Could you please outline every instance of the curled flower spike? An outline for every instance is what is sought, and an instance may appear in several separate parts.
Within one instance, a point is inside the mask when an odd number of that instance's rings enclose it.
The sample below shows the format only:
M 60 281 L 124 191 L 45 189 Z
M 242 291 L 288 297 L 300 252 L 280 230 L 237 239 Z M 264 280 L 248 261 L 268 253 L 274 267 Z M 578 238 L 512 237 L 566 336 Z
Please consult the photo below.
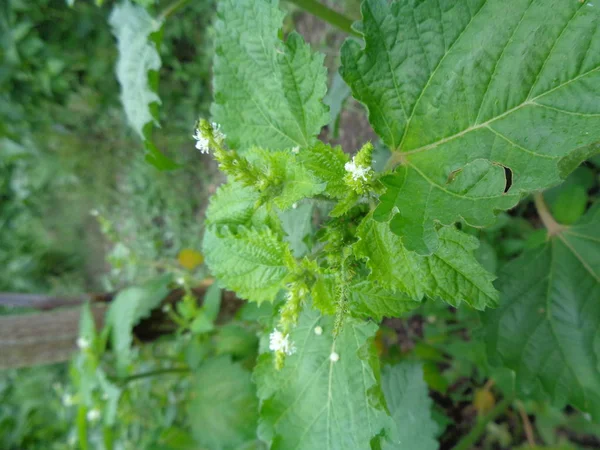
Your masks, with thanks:
M 373 170 L 369 167 L 362 166 L 356 163 L 354 157 L 352 161 L 346 163 L 344 167 L 346 171 L 352 175 L 352 179 L 355 180 L 362 179 L 363 181 L 367 181 L 367 175 Z
M 288 333 L 285 335 L 275 328 L 274 330 L 270 335 L 270 341 L 269 348 L 271 351 L 284 353 L 287 355 L 291 355 L 296 352 L 296 347 L 290 342 Z

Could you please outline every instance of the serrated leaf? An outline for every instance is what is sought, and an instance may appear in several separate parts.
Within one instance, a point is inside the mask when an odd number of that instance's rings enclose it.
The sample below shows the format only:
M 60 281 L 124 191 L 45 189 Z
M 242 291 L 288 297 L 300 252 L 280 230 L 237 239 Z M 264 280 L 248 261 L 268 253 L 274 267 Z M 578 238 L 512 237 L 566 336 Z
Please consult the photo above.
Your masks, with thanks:
M 230 181 L 220 186 L 216 192 L 210 199 L 210 203 L 206 213 L 206 218 L 207 224 L 224 225 L 246 225 L 250 222 L 255 210 L 255 206 L 261 196 L 253 189 L 235 181 Z
M 121 100 L 129 123 L 144 142 L 147 151 L 146 160 L 160 170 L 171 170 L 179 166 L 161 153 L 151 141 L 151 133 L 153 126 L 159 126 L 156 109 L 161 102 L 150 80 L 151 74 L 155 74 L 160 70 L 161 64 L 160 56 L 157 50 L 157 40 L 152 38 L 155 33 L 159 32 L 162 26 L 162 22 L 151 17 L 143 7 L 126 0 L 114 7 L 109 19 L 113 32 L 118 42 L 118 51 L 119 55 L 116 68 L 117 78 L 121 87 Z
M 461 219 L 475 226 L 488 225 L 495 209 L 506 209 L 515 203 L 522 192 L 536 190 L 556 184 L 577 162 L 598 151 L 594 144 L 600 140 L 600 42 L 596 37 L 600 29 L 600 9 L 585 2 L 554 0 L 516 0 L 508 8 L 503 0 L 475 0 L 462 2 L 430 0 L 403 0 L 390 4 L 385 0 L 365 0 L 362 7 L 363 21 L 360 27 L 365 39 L 364 50 L 356 41 L 347 41 L 342 50 L 342 75 L 352 89 L 354 96 L 368 107 L 370 123 L 389 148 L 396 150 L 395 161 L 402 165 L 387 183 L 392 189 L 382 198 L 378 218 L 394 215 L 392 230 L 405 238 L 406 247 L 424 254 L 433 252 L 438 244 L 433 223 L 439 221 L 447 225 Z M 512 186 L 505 195 L 502 168 L 497 165 L 508 167 L 512 173 Z M 462 181 L 453 178 L 461 170 Z
M 276 0 L 227 0 L 218 3 L 218 20 L 216 24 L 216 50 L 213 69 L 215 98 L 211 111 L 215 120 L 223 126 L 229 144 L 234 148 L 247 149 L 256 146 L 277 150 L 310 146 L 329 119 L 328 109 L 321 101 L 326 92 L 326 71 L 323 65 L 323 55 L 313 54 L 298 34 L 292 33 L 284 44 L 278 36 L 284 14 L 280 11 Z
M 245 370 L 240 363 L 233 363 L 229 357 L 224 356 L 210 359 L 203 364 L 194 376 L 191 399 L 188 409 L 188 413 L 192 431 L 197 442 L 205 448 L 217 450 L 231 450 L 240 448 L 242 444 L 256 439 L 256 428 L 258 416 L 258 402 L 255 392 L 255 388 L 251 380 L 251 373 Z
M 304 203 L 291 210 L 279 212 L 279 216 L 283 230 L 286 234 L 285 240 L 289 243 L 294 256 L 298 258 L 303 256 L 307 253 L 309 249 L 304 239 L 312 232 L 313 205 L 309 203 Z
M 168 286 L 171 281 L 171 275 L 166 275 L 139 286 L 127 288 L 120 292 L 113 301 L 107 313 L 106 326 L 110 329 L 111 345 L 116 358 L 117 370 L 121 376 L 125 375 L 131 359 L 132 332 L 135 325 L 143 318 L 149 316 L 150 312 L 159 305 L 169 292 Z
M 365 318 L 372 318 L 377 321 L 381 321 L 385 317 L 399 317 L 419 306 L 420 302 L 415 301 L 401 293 L 382 288 L 369 281 L 361 281 L 350 286 L 348 290 L 348 309 L 350 314 L 356 317 Z
M 436 252 L 429 256 L 422 256 L 405 248 L 402 239 L 391 232 L 387 224 L 378 222 L 367 216 L 356 230 L 359 240 L 354 246 L 354 252 L 357 258 L 366 260 L 371 273 L 369 277 L 373 281 L 390 290 L 404 293 L 415 301 L 420 301 L 424 294 L 434 299 L 438 298 L 454 306 L 465 302 L 478 310 L 497 304 L 498 295 L 492 284 L 494 277 L 480 266 L 473 254 L 478 244 L 476 239 L 461 232 L 452 227 L 446 227 L 439 230 L 440 245 Z
M 283 287 L 283 283 L 289 271 L 287 264 L 293 260 L 288 244 L 267 227 L 258 229 L 239 226 L 235 232 L 227 226 L 223 227 L 209 226 L 205 232 L 203 243 L 203 251 L 208 266 L 212 273 L 226 288 L 234 291 L 242 298 L 260 303 L 264 301 L 273 301 L 279 290 Z
M 389 422 L 377 378 L 376 358 L 371 340 L 378 328 L 375 324 L 348 318 L 335 341 L 332 334 L 334 318 L 320 316 L 319 312 L 306 309 L 301 314 L 297 327 L 291 334 L 291 339 L 298 347 L 296 354 L 287 357 L 284 368 L 280 372 L 275 371 L 272 355 L 262 355 L 254 377 L 266 378 L 267 383 L 258 379 L 259 387 L 264 384 L 265 388 L 258 393 L 269 398 L 263 398 L 260 419 L 264 428 L 271 428 L 274 434 L 272 449 L 286 449 L 361 450 L 370 448 L 370 440 L 381 432 Z M 340 356 L 337 362 L 330 361 L 330 354 L 335 351 Z M 324 329 L 322 335 L 315 334 L 313 328 L 318 325 Z
M 423 371 L 421 365 L 410 363 L 404 363 L 393 366 L 385 366 L 382 371 L 382 387 L 389 410 L 395 424 L 389 432 L 389 436 L 382 443 L 382 450 L 390 450 L 394 449 L 403 450 L 413 449 L 426 450 L 438 450 L 438 444 L 435 437 L 438 430 L 438 426 L 431 416 L 431 410 L 432 402 L 428 395 L 428 389 L 423 377 Z
M 569 403 L 593 416 L 595 420 L 600 420 L 600 339 L 598 333 L 600 326 L 600 225 L 600 215 L 596 209 L 596 214 L 589 213 L 580 224 L 566 229 L 550 239 L 544 247 L 526 251 L 523 255 L 506 266 L 499 276 L 498 286 L 501 293 L 500 307 L 496 310 L 487 312 L 483 317 L 489 356 L 493 358 L 500 357 L 506 366 L 516 371 L 518 383 L 526 393 L 541 387 L 558 405 Z
M 344 180 L 346 173 L 344 166 L 349 160 L 348 156 L 342 151 L 341 147 L 332 147 L 319 141 L 315 145 L 300 151 L 298 156 L 299 162 L 319 179 L 326 183 L 325 193 L 330 196 L 336 198 L 342 198 L 348 193 L 349 189 Z

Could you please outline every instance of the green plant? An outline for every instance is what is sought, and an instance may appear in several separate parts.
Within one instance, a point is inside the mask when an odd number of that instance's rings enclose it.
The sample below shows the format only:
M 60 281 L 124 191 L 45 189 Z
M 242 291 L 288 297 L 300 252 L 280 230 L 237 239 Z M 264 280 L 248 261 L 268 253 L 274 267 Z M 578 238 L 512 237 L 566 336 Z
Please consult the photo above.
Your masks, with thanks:
M 70 425 L 44 428 L 39 437 L 69 436 L 61 448 L 238 449 L 368 449 L 505 448 L 587 448 L 562 429 L 598 436 L 600 401 L 597 330 L 600 324 L 600 210 L 597 203 L 600 167 L 600 11 L 596 4 L 574 0 L 519 0 L 508 5 L 500 0 L 363 0 L 361 21 L 350 28 L 351 20 L 314 1 L 291 1 L 351 35 L 341 48 L 341 68 L 333 83 L 341 93 L 336 117 L 348 90 L 366 108 L 371 126 L 381 141 L 350 149 L 333 146 L 317 138 L 324 126 L 338 126 L 324 102 L 328 79 L 323 55 L 314 52 L 297 32 L 282 32 L 284 15 L 277 0 L 219 0 L 214 35 L 212 118 L 197 121 L 194 133 L 197 158 L 214 158 L 227 178 L 210 199 L 204 224 L 195 221 L 201 200 L 189 198 L 194 176 L 159 150 L 171 142 L 155 130 L 160 114 L 157 82 L 162 61 L 178 51 L 173 42 L 195 27 L 184 21 L 171 29 L 169 19 L 189 4 L 180 0 L 154 12 L 151 2 L 117 3 L 109 19 L 119 50 L 117 73 L 127 120 L 146 147 L 146 167 L 135 160 L 119 183 L 128 196 L 101 210 L 98 221 L 112 243 L 110 288 L 125 285 L 107 310 L 103 328 L 96 329 L 90 306 L 83 307 L 78 353 L 70 365 L 71 386 L 61 393 Z M 171 61 L 168 67 L 178 74 L 161 96 L 167 102 L 199 69 L 206 76 L 209 50 L 191 67 Z M 149 345 L 140 345 L 134 328 L 152 316 L 167 335 Z M 164 118 L 195 114 L 193 102 L 185 98 L 162 112 L 164 126 L 179 128 Z M 465 426 L 440 406 L 439 398 L 452 404 L 467 404 L 475 417 Z M 418 329 L 403 343 L 397 318 Z M 12 412 L 22 396 L 3 388 Z M 224 300 L 222 288 L 234 291 L 244 304 Z M 510 430 L 496 421 L 504 415 L 523 429 Z M 204 266 L 195 250 L 202 231 Z M 193 99 L 203 104 L 206 95 L 192 86 Z M 175 36 L 161 55 L 162 34 Z M 182 249 L 193 252 L 192 264 L 182 263 Z M 7 445 L 20 445 L 27 437 L 21 431 Z M 11 414 L 3 415 L 0 427 L 12 427 Z M 156 173 L 154 168 L 180 170 Z

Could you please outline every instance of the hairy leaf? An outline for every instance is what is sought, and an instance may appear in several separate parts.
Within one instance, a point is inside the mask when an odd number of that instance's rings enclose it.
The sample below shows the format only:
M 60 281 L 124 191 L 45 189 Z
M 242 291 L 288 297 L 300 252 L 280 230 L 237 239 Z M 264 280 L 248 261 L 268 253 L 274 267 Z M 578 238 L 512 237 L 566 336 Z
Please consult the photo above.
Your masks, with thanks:
M 313 209 L 313 205 L 309 203 L 305 203 L 289 210 L 280 212 L 278 215 L 281 221 L 282 228 L 286 235 L 285 239 L 289 244 L 294 256 L 298 258 L 303 256 L 307 253 L 309 249 L 304 239 L 311 233 L 313 228 L 312 223 Z
M 230 225 L 245 225 L 250 222 L 255 211 L 255 206 L 259 199 L 259 193 L 249 187 L 243 186 L 240 182 L 231 181 L 220 186 L 214 195 L 210 199 L 210 203 L 206 213 L 207 224 Z
M 423 295 L 443 300 L 454 306 L 464 302 L 477 309 L 483 309 L 487 306 L 494 306 L 497 302 L 498 295 L 492 284 L 494 277 L 482 268 L 472 254 L 478 244 L 476 239 L 461 232 L 452 227 L 446 227 L 439 230 L 440 245 L 434 254 L 427 256 L 421 256 L 406 249 L 403 244 L 403 239 L 392 233 L 387 224 L 378 222 L 367 216 L 357 230 L 357 235 L 360 239 L 354 246 L 355 255 L 359 258 L 367 260 L 367 265 L 371 270 L 370 281 L 379 283 L 385 288 L 404 293 L 415 301 L 420 301 Z M 383 315 L 393 316 L 391 312 Z
M 229 356 L 211 358 L 201 366 L 194 377 L 190 404 L 188 408 L 188 414 L 194 436 L 197 442 L 205 448 L 220 450 L 238 449 L 244 443 L 255 440 L 257 420 L 258 402 L 255 392 L 255 388 L 251 380 L 251 373 L 244 369 L 241 364 L 232 362 Z
M 281 288 L 289 270 L 287 264 L 293 264 L 293 258 L 288 244 L 268 228 L 247 228 L 240 225 L 235 232 L 229 227 L 209 226 L 204 233 L 203 250 L 208 266 L 213 274 L 226 288 L 234 291 L 242 298 L 260 303 L 264 301 L 272 301 Z
M 273 150 L 289 149 L 297 146 L 306 147 L 313 143 L 320 130 L 329 120 L 328 108 L 321 101 L 326 92 L 326 71 L 323 65 L 323 56 L 311 52 L 309 47 L 298 34 L 292 33 L 284 44 L 279 38 L 278 34 L 284 14 L 280 11 L 276 0 L 226 0 L 218 3 L 219 19 L 216 24 L 216 52 L 213 66 L 215 98 L 211 111 L 214 117 L 222 126 L 232 147 L 242 149 L 259 146 Z
M 434 225 L 436 221 L 447 225 L 462 219 L 474 226 L 489 225 L 496 210 L 507 209 L 516 203 L 521 193 L 556 184 L 576 162 L 597 151 L 593 144 L 600 140 L 600 41 L 596 38 L 600 29 L 600 9 L 586 2 L 554 0 L 516 0 L 508 7 L 503 0 L 473 0 L 460 2 L 452 0 L 402 0 L 389 4 L 387 0 L 365 0 L 362 7 L 363 21 L 360 27 L 365 39 L 364 49 L 355 41 L 347 41 L 342 50 L 342 76 L 351 87 L 354 96 L 368 107 L 370 122 L 386 144 L 395 151 L 394 161 L 402 166 L 384 182 L 388 187 L 376 214 L 377 220 L 386 220 L 393 215 L 391 226 L 393 232 L 402 236 L 405 247 L 423 254 L 432 254 L 439 244 Z M 506 194 L 503 165 L 512 173 L 512 185 Z
M 599 211 L 584 218 L 584 222 L 568 228 L 549 239 L 545 246 L 525 252 L 521 257 L 507 265 L 500 275 L 498 284 L 501 294 L 500 308 L 484 315 L 485 328 L 489 357 L 500 357 L 506 366 L 516 371 L 518 382 L 524 390 L 530 391 L 540 387 L 558 404 L 570 403 L 580 409 L 589 412 L 596 420 L 600 420 L 600 337 L 598 333 L 600 325 L 600 216 Z
M 132 332 L 135 325 L 143 318 L 148 316 L 152 310 L 157 307 L 169 292 L 168 285 L 171 281 L 171 275 L 166 275 L 139 286 L 127 288 L 120 292 L 111 304 L 110 308 L 107 313 L 106 325 L 110 328 L 112 348 L 116 358 L 117 368 L 121 376 L 125 374 L 131 359 Z
M 349 160 L 348 156 L 342 151 L 341 147 L 331 147 L 318 141 L 316 145 L 302 150 L 299 154 L 298 159 L 306 168 L 318 178 L 326 183 L 325 193 L 330 196 L 336 198 L 342 198 L 347 194 L 348 188 L 344 181 L 344 177 L 346 173 L 344 166 Z
M 156 87 L 151 84 L 151 77 L 156 75 L 161 66 L 161 60 L 157 49 L 158 41 L 152 36 L 162 28 L 162 22 L 151 17 L 142 6 L 136 5 L 126 0 L 115 6 L 110 16 L 109 21 L 118 42 L 119 57 L 117 63 L 116 72 L 118 80 L 121 86 L 121 99 L 128 120 L 131 126 L 143 140 L 148 151 L 147 160 L 160 169 L 172 169 L 178 166 L 161 153 L 151 141 L 151 133 L 153 126 L 158 126 L 158 121 L 156 108 L 161 103 L 156 91 Z
M 376 359 L 371 341 L 377 329 L 375 324 L 348 318 L 338 336 L 334 339 L 332 333 L 334 318 L 322 317 L 318 312 L 307 309 L 300 316 L 297 328 L 291 334 L 291 338 L 298 348 L 296 354 L 287 357 L 285 366 L 279 373 L 274 370 L 272 357 L 262 357 L 255 373 L 259 383 L 259 395 L 267 396 L 263 401 L 261 411 L 262 427 L 271 428 L 274 435 L 272 450 L 292 448 L 312 450 L 316 449 L 335 450 L 370 449 L 370 440 L 389 424 L 390 419 L 385 410 L 382 394 L 378 386 Z M 323 328 L 322 336 L 315 334 L 314 329 L 317 325 Z M 335 362 L 329 358 L 333 351 L 339 355 L 339 360 Z
M 415 301 L 401 293 L 382 288 L 369 281 L 361 281 L 350 286 L 348 294 L 349 299 L 348 304 L 348 309 L 350 314 L 356 317 L 365 318 L 372 318 L 380 322 L 384 317 L 399 317 L 419 306 L 420 302 Z
M 439 447 L 436 439 L 437 425 L 431 416 L 431 411 L 432 402 L 428 395 L 427 385 L 423 379 L 423 371 L 421 366 L 413 363 L 403 363 L 398 365 L 384 367 L 382 371 L 382 387 L 389 411 L 392 416 L 394 424 L 382 446 L 382 450 L 403 449 L 435 450 Z

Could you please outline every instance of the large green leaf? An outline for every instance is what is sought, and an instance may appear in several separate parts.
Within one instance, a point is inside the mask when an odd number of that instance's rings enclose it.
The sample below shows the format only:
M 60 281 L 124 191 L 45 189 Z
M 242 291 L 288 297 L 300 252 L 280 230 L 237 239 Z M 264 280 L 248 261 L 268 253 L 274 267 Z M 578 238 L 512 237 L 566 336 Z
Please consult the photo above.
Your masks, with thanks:
M 124 376 L 131 359 L 132 330 L 134 326 L 143 318 L 148 316 L 152 310 L 157 307 L 169 292 L 168 286 L 172 277 L 168 274 L 140 286 L 126 288 L 118 294 L 112 303 L 107 313 L 106 326 L 110 329 L 112 349 L 116 357 L 117 368 L 120 374 Z
M 464 302 L 477 309 L 483 309 L 488 306 L 495 306 L 498 300 L 498 294 L 492 284 L 494 277 L 480 266 L 473 254 L 478 245 L 477 239 L 463 233 L 452 227 L 446 227 L 439 230 L 440 244 L 436 252 L 429 256 L 422 256 L 408 250 L 403 244 L 403 239 L 392 233 L 387 224 L 378 222 L 367 216 L 356 231 L 360 241 L 353 245 L 355 254 L 358 258 L 367 260 L 367 266 L 371 269 L 370 280 L 390 290 L 402 292 L 415 301 L 420 301 L 424 295 L 443 300 L 456 307 Z M 394 308 L 388 312 L 380 311 L 383 316 L 393 316 Z
M 126 0 L 114 7 L 109 19 L 114 34 L 117 39 L 119 56 L 116 68 L 117 77 L 121 87 L 121 100 L 128 120 L 131 126 L 144 142 L 148 152 L 147 160 L 160 169 L 171 169 L 178 167 L 157 149 L 151 141 L 152 128 L 158 125 L 157 108 L 160 103 L 160 99 L 156 92 L 156 82 L 152 83 L 151 78 L 156 78 L 161 66 L 161 59 L 156 47 L 159 43 L 158 34 L 162 26 L 162 22 L 151 17 L 143 7 Z
M 438 428 L 431 416 L 431 408 L 432 402 L 428 395 L 427 385 L 423 379 L 423 371 L 421 366 L 411 363 L 404 363 L 385 367 L 382 371 L 382 387 L 389 411 L 393 419 L 394 425 L 382 445 L 382 450 L 410 450 L 414 449 L 423 450 L 435 450 L 439 447 L 435 438 Z
M 323 56 L 311 53 L 310 48 L 297 33 L 292 33 L 284 44 L 278 36 L 284 14 L 280 11 L 276 0 L 225 0 L 218 3 L 219 19 L 216 24 L 216 52 L 213 66 L 215 98 L 211 111 L 215 119 L 223 126 L 229 144 L 234 148 L 247 149 L 255 145 L 274 150 L 309 146 L 329 119 L 327 108 L 321 101 L 326 92 L 326 71 L 323 65 Z
M 598 149 L 593 146 L 600 138 L 600 8 L 585 2 L 554 0 L 514 0 L 508 6 L 504 0 L 403 0 L 389 4 L 387 0 L 365 0 L 362 7 L 363 21 L 360 27 L 365 39 L 364 49 L 355 41 L 347 41 L 342 50 L 343 77 L 351 87 L 354 96 L 368 107 L 370 123 L 386 144 L 395 150 L 394 161 L 400 165 L 396 173 L 383 181 L 388 187 L 376 214 L 377 220 L 388 220 L 392 215 L 391 229 L 403 237 L 405 246 L 422 254 L 431 254 L 439 244 L 434 225 L 437 220 L 447 225 L 462 219 L 474 226 L 485 226 L 492 222 L 495 210 L 507 209 L 516 203 L 521 192 L 540 189 L 557 183 L 574 164 Z M 503 165 L 512 171 L 512 185 L 507 193 Z
M 375 284 L 369 281 L 361 281 L 350 286 L 348 290 L 348 309 L 350 314 L 356 317 L 369 318 L 380 321 L 385 317 L 399 317 L 419 306 L 420 302 L 413 300 L 402 293 L 379 287 Z
M 188 409 L 189 418 L 195 439 L 204 448 L 218 450 L 239 449 L 241 445 L 256 440 L 256 428 L 258 416 L 258 401 L 256 397 L 255 388 L 251 380 L 251 373 L 244 369 L 241 364 L 232 362 L 230 357 L 223 356 L 213 358 L 204 363 L 194 376 L 190 403 Z
M 486 337 L 490 357 L 500 357 L 506 366 L 516 371 L 518 381 L 524 391 L 532 391 L 539 387 L 559 404 L 570 403 L 580 409 L 589 412 L 596 420 L 600 420 L 600 293 L 600 212 L 584 218 L 586 222 L 568 228 L 550 239 L 545 246 L 527 252 L 507 266 L 500 275 L 498 286 L 501 292 L 500 308 L 484 315 Z
M 233 290 L 242 298 L 260 303 L 264 301 L 272 301 L 283 286 L 285 279 L 289 272 L 288 266 L 295 263 L 288 244 L 269 228 L 248 228 L 240 225 L 235 232 L 229 227 L 209 226 L 205 232 L 203 243 L 203 251 L 208 265 L 211 271 L 227 289 Z
M 275 371 L 272 358 L 262 358 L 255 373 L 259 386 L 259 394 L 263 399 L 261 414 L 262 428 L 271 430 L 274 435 L 272 449 L 283 449 L 362 450 L 370 448 L 370 440 L 390 424 L 390 419 L 385 410 L 382 393 L 378 387 L 376 357 L 371 341 L 377 329 L 375 324 L 348 318 L 338 336 L 334 339 L 332 332 L 334 319 L 307 308 L 301 315 L 296 329 L 291 332 L 291 339 L 299 349 L 296 353 L 286 358 L 285 367 L 279 372 Z M 334 362 L 329 358 L 333 351 L 339 355 L 339 360 Z M 324 330 L 320 336 L 314 332 L 316 325 Z

